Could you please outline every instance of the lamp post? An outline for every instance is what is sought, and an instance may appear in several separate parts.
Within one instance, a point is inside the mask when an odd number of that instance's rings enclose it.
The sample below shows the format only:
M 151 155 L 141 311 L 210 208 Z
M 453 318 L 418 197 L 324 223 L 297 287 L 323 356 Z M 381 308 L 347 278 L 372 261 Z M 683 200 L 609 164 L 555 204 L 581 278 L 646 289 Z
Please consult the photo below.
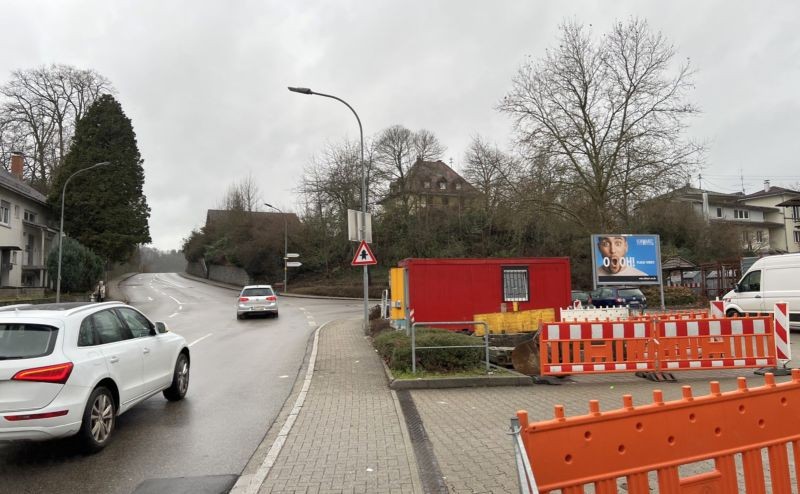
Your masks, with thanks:
M 284 284 L 283 289 L 284 293 L 288 293 L 287 279 L 288 265 L 287 267 L 288 257 L 288 223 L 286 213 L 280 209 L 267 203 L 263 204 L 268 207 L 277 211 L 283 215 L 284 221 Z
M 354 115 L 358 123 L 360 136 L 361 183 L 362 192 L 361 195 L 361 215 L 360 240 L 366 240 L 366 216 L 367 202 L 366 176 L 364 156 L 363 128 L 359 117 L 355 110 L 345 101 L 338 97 L 331 95 L 312 91 L 310 88 L 296 87 L 287 87 L 292 92 L 309 95 L 316 95 L 336 100 L 347 106 Z M 364 314 L 364 333 L 368 335 L 369 329 L 368 300 L 368 265 L 363 265 L 363 285 L 364 305 L 363 310 Z
M 62 260 L 62 252 L 64 231 L 64 208 L 66 188 L 69 182 L 72 178 L 80 173 L 103 166 L 109 165 L 112 163 L 106 161 L 97 163 L 89 167 L 76 171 L 67 178 L 62 189 L 61 202 L 61 210 L 59 236 L 58 268 L 57 271 L 57 284 L 56 303 L 60 302 L 61 284 Z

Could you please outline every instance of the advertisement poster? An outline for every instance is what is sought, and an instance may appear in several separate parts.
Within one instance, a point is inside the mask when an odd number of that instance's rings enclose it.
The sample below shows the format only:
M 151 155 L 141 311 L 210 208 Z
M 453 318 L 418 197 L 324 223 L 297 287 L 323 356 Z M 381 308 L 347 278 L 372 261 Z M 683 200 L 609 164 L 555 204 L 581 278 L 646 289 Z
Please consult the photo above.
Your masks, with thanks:
M 660 240 L 658 235 L 608 234 L 592 235 L 592 256 L 594 269 L 595 285 L 617 285 L 621 284 L 644 285 L 660 285 Z

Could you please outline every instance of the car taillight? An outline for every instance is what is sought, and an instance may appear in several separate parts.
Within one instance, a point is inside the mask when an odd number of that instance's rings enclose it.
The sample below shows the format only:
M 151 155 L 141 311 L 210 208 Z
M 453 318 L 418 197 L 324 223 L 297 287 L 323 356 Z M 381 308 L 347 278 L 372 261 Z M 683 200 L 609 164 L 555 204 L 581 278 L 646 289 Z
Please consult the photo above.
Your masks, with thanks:
M 17 372 L 12 378 L 12 380 L 25 381 L 42 382 L 46 383 L 65 384 L 69 377 L 73 368 L 73 363 L 67 361 L 67 363 L 28 369 Z
M 13 421 L 32 420 L 39 419 L 52 418 L 67 415 L 68 410 L 61 410 L 59 411 L 50 412 L 44 413 L 34 414 L 20 415 L 16 415 L 4 416 L 5 420 L 9 421 Z
M 241 302 L 245 302 L 249 301 L 249 298 L 247 297 L 240 297 L 239 300 Z
M 275 296 L 267 296 L 266 299 L 268 301 L 276 301 L 277 299 L 277 297 Z

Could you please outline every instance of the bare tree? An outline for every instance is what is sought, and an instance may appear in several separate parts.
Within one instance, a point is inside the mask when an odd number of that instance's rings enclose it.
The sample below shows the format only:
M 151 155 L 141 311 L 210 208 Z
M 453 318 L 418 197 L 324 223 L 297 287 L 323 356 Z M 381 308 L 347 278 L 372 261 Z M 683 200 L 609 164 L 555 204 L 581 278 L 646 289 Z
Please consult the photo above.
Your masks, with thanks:
M 482 194 L 484 201 L 484 209 L 490 212 L 496 210 L 502 198 L 506 196 L 510 185 L 513 181 L 512 176 L 514 172 L 514 161 L 511 156 L 503 152 L 495 145 L 490 144 L 478 135 L 473 137 L 465 156 L 464 178 L 477 188 Z
M 608 231 L 627 225 L 632 208 L 643 199 L 679 185 L 699 163 L 702 147 L 683 138 L 687 118 L 700 111 L 685 99 L 690 88 L 692 72 L 689 62 L 676 63 L 674 49 L 661 33 L 651 31 L 645 21 L 632 19 L 627 22 L 617 22 L 609 33 L 596 41 L 587 28 L 574 22 L 562 24 L 559 45 L 547 51 L 543 58 L 523 65 L 514 79 L 512 89 L 498 107 L 513 117 L 518 140 L 560 185 L 563 198 L 585 198 L 583 211 L 566 201 L 544 204 L 588 227 Z
M 416 154 L 416 159 L 420 159 L 426 161 L 433 161 L 441 159 L 444 155 L 447 149 L 432 132 L 425 129 L 422 129 L 413 134 L 413 140 L 414 150 Z
M 48 67 L 13 71 L 9 82 L 0 87 L 0 138 L 3 142 L 0 148 L 4 153 L 11 150 L 22 152 L 26 157 L 26 176 L 35 184 L 46 188 L 55 169 L 60 166 L 69 147 L 76 123 L 91 104 L 103 93 L 115 93 L 110 82 L 103 76 L 92 70 L 82 70 L 66 65 L 52 65 Z M 7 163 L 7 156 L 3 155 L 2 159 Z
M 252 175 L 248 174 L 245 178 L 230 185 L 219 206 L 220 209 L 231 211 L 251 212 L 258 211 L 262 200 L 260 191 Z

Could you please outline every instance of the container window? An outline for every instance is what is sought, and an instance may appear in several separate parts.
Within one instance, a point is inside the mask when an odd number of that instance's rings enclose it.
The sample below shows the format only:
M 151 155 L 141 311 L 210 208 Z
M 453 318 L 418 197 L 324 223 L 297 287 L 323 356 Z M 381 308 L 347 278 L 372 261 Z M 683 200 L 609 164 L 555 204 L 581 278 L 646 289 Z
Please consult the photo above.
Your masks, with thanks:
M 512 302 L 529 301 L 528 278 L 528 270 L 524 267 L 503 267 L 503 300 L 506 302 Z

